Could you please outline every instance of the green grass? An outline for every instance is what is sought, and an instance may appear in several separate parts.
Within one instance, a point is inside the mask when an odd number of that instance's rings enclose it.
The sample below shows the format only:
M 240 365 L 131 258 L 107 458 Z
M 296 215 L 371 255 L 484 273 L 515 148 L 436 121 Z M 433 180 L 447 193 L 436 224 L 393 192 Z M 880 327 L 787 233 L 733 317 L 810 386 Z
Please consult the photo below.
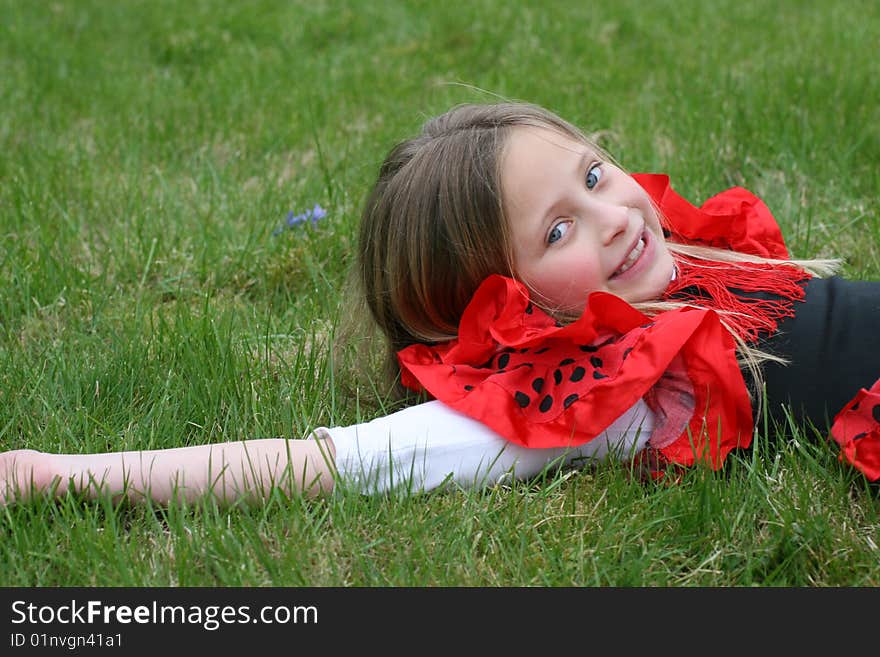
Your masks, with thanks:
M 0 2 L 0 354 L 0 447 L 76 452 L 167 447 L 252 437 L 301 436 L 316 425 L 346 424 L 381 413 L 371 390 L 333 379 L 328 341 L 337 323 L 361 202 L 389 146 L 453 103 L 504 97 L 541 103 L 592 132 L 631 170 L 669 172 L 678 191 L 696 202 L 735 183 L 753 189 L 773 208 L 796 257 L 845 256 L 847 276 L 880 277 L 880 62 L 875 54 L 880 14 L 876 2 L 638 1 L 611 2 L 387 2 Z M 116 507 L 69 498 L 0 510 L 0 569 L 3 585 L 226 585 L 426 585 L 873 586 L 880 584 L 878 500 L 824 443 L 801 436 L 792 444 L 761 436 L 754 452 L 733 460 L 723 474 L 692 470 L 675 487 L 643 486 L 613 466 L 478 492 L 453 492 L 400 499 L 364 498 L 346 491 L 316 502 L 275 497 L 262 507 Z M 272 235 L 289 211 L 303 211 L 318 202 L 329 212 L 317 226 Z

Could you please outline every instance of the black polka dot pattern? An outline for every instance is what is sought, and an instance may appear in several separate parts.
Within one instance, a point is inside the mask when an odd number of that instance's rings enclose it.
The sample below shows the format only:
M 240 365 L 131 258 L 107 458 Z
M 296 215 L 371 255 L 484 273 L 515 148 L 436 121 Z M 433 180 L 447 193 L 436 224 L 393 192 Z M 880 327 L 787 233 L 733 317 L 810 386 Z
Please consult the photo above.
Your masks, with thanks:
M 617 338 L 605 338 L 600 342 L 575 346 L 566 341 L 548 341 L 524 348 L 508 347 L 499 350 L 476 369 L 484 369 L 483 378 L 490 377 L 493 383 L 508 391 L 512 404 L 528 417 L 538 420 L 545 421 L 568 409 L 600 382 L 615 375 L 636 342 L 636 337 L 621 336 Z M 463 386 L 465 393 L 480 387 L 470 378 L 469 383 Z
M 836 417 L 830 429 L 830 434 L 834 441 L 842 447 L 840 458 L 848 461 L 875 483 L 880 483 L 880 409 L 880 379 L 869 389 L 861 389 L 858 394 Z

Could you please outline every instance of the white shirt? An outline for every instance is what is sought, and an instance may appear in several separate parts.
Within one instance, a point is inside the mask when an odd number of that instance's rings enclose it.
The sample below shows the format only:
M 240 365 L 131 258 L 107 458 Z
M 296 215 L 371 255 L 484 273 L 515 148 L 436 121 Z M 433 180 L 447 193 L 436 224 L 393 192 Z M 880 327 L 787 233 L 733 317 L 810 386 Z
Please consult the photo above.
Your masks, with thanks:
M 377 494 L 392 491 L 408 493 L 426 492 L 442 485 L 456 485 L 465 488 L 479 488 L 496 484 L 508 478 L 529 478 L 549 467 L 576 466 L 582 463 L 601 461 L 609 457 L 626 460 L 643 449 L 651 434 L 655 417 L 644 402 L 640 400 L 608 427 L 604 432 L 588 442 L 574 447 L 548 448 L 526 448 L 505 439 L 478 421 L 466 416 L 438 401 L 426 402 L 364 423 L 343 427 L 320 427 L 312 435 L 331 438 L 336 452 L 337 486 L 352 486 L 364 494 Z

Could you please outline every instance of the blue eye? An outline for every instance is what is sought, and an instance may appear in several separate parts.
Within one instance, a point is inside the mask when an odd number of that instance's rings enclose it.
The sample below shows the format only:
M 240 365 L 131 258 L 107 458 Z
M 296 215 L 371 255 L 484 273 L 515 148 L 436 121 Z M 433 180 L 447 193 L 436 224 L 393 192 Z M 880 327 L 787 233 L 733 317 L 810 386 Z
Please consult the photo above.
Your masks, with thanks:
M 591 190 L 597 185 L 600 180 L 602 176 L 602 171 L 599 165 L 592 165 L 588 170 L 586 177 L 586 185 L 587 189 Z
M 565 221 L 557 224 L 552 228 L 547 237 L 547 243 L 552 244 L 560 239 L 564 236 L 567 231 L 569 227 L 569 222 Z

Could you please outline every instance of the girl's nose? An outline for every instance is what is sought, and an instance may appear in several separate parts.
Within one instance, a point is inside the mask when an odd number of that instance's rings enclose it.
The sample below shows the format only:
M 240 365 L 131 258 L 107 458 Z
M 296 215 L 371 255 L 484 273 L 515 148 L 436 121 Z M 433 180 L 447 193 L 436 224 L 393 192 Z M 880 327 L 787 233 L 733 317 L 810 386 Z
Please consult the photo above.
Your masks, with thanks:
M 595 209 L 597 225 L 599 228 L 599 237 L 603 245 L 607 245 L 611 243 L 620 235 L 626 233 L 630 220 L 629 221 L 630 210 L 627 206 L 610 203 L 599 203 Z

